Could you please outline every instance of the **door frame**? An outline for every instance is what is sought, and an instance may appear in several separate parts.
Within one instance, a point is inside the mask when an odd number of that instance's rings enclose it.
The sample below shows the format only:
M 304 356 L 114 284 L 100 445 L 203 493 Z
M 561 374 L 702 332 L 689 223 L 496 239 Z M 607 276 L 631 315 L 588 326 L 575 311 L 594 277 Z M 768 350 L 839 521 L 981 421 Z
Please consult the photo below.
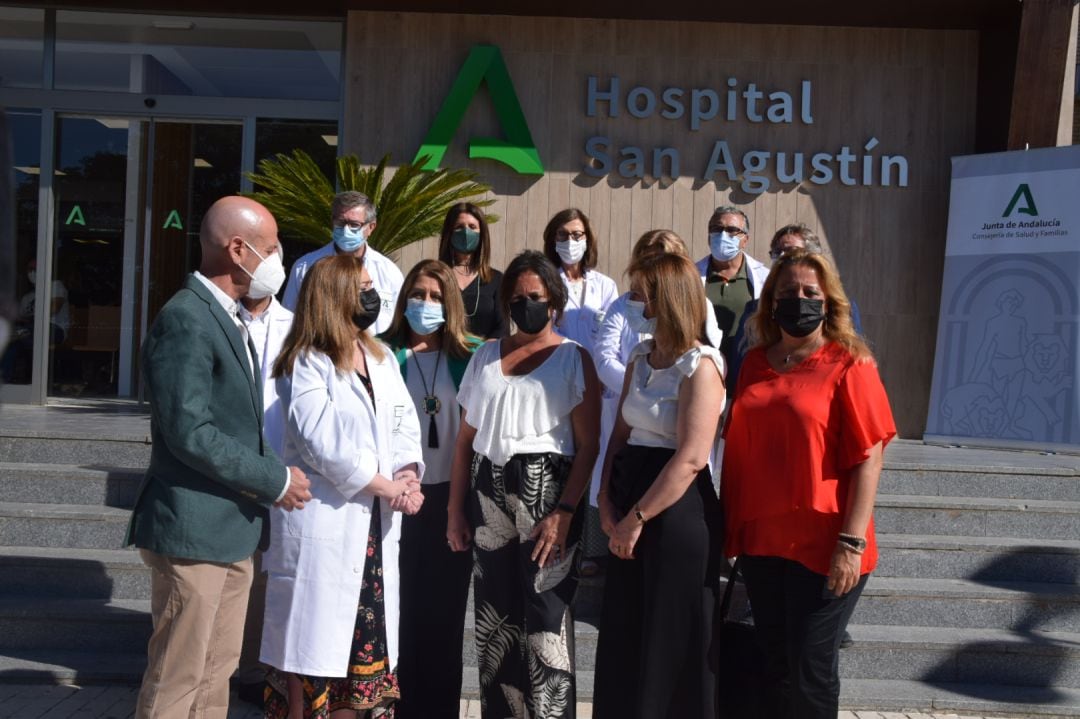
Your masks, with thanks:
M 0 107 L 40 111 L 42 122 L 38 203 L 37 274 L 50 280 L 35 284 L 36 307 L 48 306 L 53 271 L 56 197 L 54 186 L 57 118 L 70 116 L 124 118 L 137 122 L 146 121 L 152 136 L 153 121 L 238 123 L 242 125 L 241 193 L 253 189 L 246 175 L 254 170 L 256 121 L 260 118 L 306 120 L 335 122 L 341 128 L 341 102 L 155 95 L 94 91 L 0 88 Z M 0 385 L 0 403 L 43 404 L 48 403 L 49 333 L 49 313 L 36 312 L 34 322 L 33 372 L 30 385 Z M 146 232 L 150 221 L 148 201 L 144 199 L 133 217 L 128 201 L 132 192 L 146 199 L 148 188 L 138 183 L 127 188 L 129 197 L 125 202 L 124 262 L 125 272 L 121 293 L 122 321 L 134 318 L 136 291 L 142 304 L 144 296 L 142 290 L 129 284 L 127 262 L 140 233 L 149 242 Z M 119 371 L 130 380 L 135 377 L 131 363 L 133 353 L 129 350 L 126 363 L 119 364 Z M 139 176 L 140 164 L 133 162 L 129 152 L 128 181 Z M 144 315 L 140 321 L 140 331 L 145 332 L 146 319 Z M 136 395 L 132 385 L 126 397 Z

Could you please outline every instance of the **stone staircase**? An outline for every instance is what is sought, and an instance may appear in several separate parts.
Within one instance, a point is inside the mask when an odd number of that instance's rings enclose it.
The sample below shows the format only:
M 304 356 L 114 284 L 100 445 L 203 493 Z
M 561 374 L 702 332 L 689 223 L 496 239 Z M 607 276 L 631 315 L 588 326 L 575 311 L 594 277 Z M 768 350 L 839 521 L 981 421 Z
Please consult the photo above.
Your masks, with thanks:
M 1080 459 L 1017 453 L 931 448 L 899 441 L 888 451 L 876 513 L 882 559 L 863 596 L 850 629 L 856 644 L 842 653 L 842 707 L 853 709 L 983 712 L 1001 716 L 1080 716 Z M 26 433 L 0 422 L 0 682 L 137 683 L 141 675 L 149 631 L 149 577 L 136 552 L 120 547 L 133 497 L 150 454 L 145 434 L 120 435 L 106 426 L 93 427 L 94 437 L 61 429 Z M 588 579 L 579 592 L 576 650 L 580 700 L 591 698 L 596 642 L 595 616 L 603 583 Z M 470 615 L 463 650 L 466 663 L 464 696 L 476 696 L 477 676 Z
M 150 455 L 148 432 L 119 437 L 109 426 L 90 428 L 90 432 L 40 431 L 21 433 L 5 423 L 0 440 L 0 571 L 0 682 L 133 683 L 141 677 L 150 630 L 149 574 L 135 551 L 121 547 L 135 493 Z
M 859 602 L 850 629 L 856 644 L 841 653 L 842 704 L 848 708 L 915 709 L 968 713 L 981 711 L 1018 716 L 1080 716 L 1080 459 L 1027 453 L 930 447 L 898 441 L 887 453 L 875 514 L 881 559 Z

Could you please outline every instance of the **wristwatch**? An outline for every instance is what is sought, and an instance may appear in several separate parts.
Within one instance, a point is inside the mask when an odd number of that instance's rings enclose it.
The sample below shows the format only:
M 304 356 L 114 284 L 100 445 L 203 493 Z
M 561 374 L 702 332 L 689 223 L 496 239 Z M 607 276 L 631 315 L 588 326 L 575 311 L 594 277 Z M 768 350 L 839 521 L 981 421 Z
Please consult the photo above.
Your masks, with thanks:
M 641 510 L 639 504 L 635 503 L 632 510 L 635 517 L 641 524 L 645 524 L 647 520 L 646 516 L 644 514 Z

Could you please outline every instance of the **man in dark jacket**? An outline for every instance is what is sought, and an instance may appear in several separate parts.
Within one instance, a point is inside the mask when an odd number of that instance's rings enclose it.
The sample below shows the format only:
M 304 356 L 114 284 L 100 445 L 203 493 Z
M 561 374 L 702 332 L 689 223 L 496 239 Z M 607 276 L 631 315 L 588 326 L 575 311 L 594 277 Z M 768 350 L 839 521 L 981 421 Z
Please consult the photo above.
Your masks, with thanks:
M 251 557 L 257 547 L 265 545 L 268 508 L 273 503 L 298 510 L 311 498 L 308 480 L 297 467 L 286 468 L 264 442 L 262 384 L 257 356 L 237 315 L 237 301 L 246 294 L 262 262 L 279 252 L 276 221 L 262 205 L 242 197 L 225 197 L 210 207 L 200 228 L 201 264 L 158 314 L 142 347 L 142 367 L 151 407 L 152 456 L 139 492 L 128 533 L 128 544 L 135 544 L 152 572 L 152 611 L 154 630 L 148 646 L 149 661 L 137 703 L 136 717 L 226 717 L 230 676 L 237 666 L 252 574 Z

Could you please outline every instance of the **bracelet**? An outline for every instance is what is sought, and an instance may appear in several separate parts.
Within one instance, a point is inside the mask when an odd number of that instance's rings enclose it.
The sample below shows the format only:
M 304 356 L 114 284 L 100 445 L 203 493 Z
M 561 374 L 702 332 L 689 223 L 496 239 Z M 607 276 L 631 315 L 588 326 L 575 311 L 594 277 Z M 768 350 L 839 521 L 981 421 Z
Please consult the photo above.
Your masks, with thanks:
M 562 511 L 572 515 L 575 513 L 577 508 L 573 505 L 566 502 L 559 502 L 557 506 L 557 511 Z
M 854 550 L 861 554 L 867 548 L 867 542 L 865 538 L 850 534 L 840 533 L 838 536 L 838 542 Z
M 842 541 L 838 542 L 838 546 L 843 549 L 847 551 L 856 555 L 863 555 L 864 551 Z

